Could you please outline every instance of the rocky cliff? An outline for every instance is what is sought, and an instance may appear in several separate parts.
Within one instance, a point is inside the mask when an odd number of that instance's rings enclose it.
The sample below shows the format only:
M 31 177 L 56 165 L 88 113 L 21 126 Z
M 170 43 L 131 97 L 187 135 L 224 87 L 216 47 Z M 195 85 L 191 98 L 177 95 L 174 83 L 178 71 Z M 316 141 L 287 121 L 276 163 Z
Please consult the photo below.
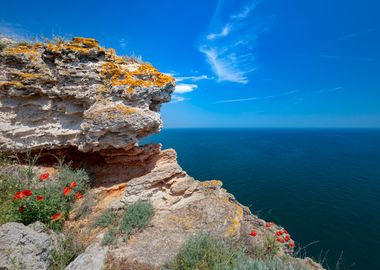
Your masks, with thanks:
M 65 225 L 68 231 L 77 232 L 78 238 L 89 246 L 86 251 L 69 265 L 67 269 L 103 269 L 107 254 L 119 260 L 132 261 L 149 269 L 157 269 L 175 257 L 181 247 L 190 236 L 205 230 L 219 238 L 227 238 L 242 242 L 253 255 L 257 249 L 266 248 L 268 239 L 282 239 L 283 227 L 265 221 L 255 216 L 222 187 L 222 183 L 217 180 L 200 182 L 188 175 L 177 163 L 175 150 L 163 150 L 156 144 L 138 146 L 138 139 L 159 131 L 162 124 L 159 113 L 161 103 L 169 101 L 175 86 L 173 78 L 159 72 L 152 66 L 132 59 L 117 56 L 114 50 L 100 47 L 96 40 L 85 38 L 73 38 L 71 42 L 22 44 L 3 38 L 0 42 L 0 144 L 1 151 L 24 152 L 31 150 L 42 150 L 41 162 L 47 166 L 52 165 L 51 154 L 62 157 L 79 167 L 85 167 L 95 175 L 95 184 L 91 192 L 97 199 L 89 215 L 84 218 L 75 218 L 76 209 Z M 99 242 L 104 230 L 88 226 L 104 209 L 122 209 L 139 200 L 148 201 L 153 205 L 154 215 L 149 227 L 135 233 L 126 242 L 118 238 L 115 245 L 101 248 Z M 310 259 L 296 259 L 292 255 L 295 242 L 290 239 L 278 241 L 277 256 L 284 258 L 295 269 L 323 269 Z
M 24 151 L 31 149 L 60 149 L 73 146 L 83 152 L 97 151 L 103 149 L 130 149 L 142 137 L 158 132 L 162 125 L 159 113 L 161 103 L 169 101 L 175 85 L 173 78 L 158 72 L 153 66 L 129 58 L 116 56 L 114 49 L 101 48 L 95 39 L 73 38 L 71 42 L 20 44 L 4 38 L 0 42 L 0 100 L 1 150 Z

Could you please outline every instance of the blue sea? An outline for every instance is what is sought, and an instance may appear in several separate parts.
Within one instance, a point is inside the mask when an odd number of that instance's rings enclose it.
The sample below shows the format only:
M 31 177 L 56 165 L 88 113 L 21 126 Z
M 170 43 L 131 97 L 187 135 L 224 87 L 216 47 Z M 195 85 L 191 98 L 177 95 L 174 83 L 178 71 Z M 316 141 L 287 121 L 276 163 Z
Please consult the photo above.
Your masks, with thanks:
M 300 247 L 307 247 L 301 252 L 320 261 L 325 261 L 333 270 L 338 262 L 342 269 L 380 270 L 380 192 L 380 130 L 376 129 L 163 129 L 160 134 L 144 139 L 142 143 L 155 142 L 162 143 L 164 149 L 173 148 L 177 151 L 179 164 L 192 176 L 200 180 L 218 179 L 222 180 L 226 189 L 233 194 L 243 204 L 249 206 L 252 212 L 269 221 L 273 221 L 284 226 L 290 233 Z

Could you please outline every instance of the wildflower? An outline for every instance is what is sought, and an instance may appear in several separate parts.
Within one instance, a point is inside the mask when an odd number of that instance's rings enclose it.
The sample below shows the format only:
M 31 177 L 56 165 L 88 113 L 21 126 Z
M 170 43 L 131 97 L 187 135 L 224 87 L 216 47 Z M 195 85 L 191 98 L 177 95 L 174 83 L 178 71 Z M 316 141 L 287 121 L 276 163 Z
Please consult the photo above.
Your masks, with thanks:
M 281 238 L 276 238 L 276 241 L 282 243 L 285 241 Z
M 76 199 L 78 199 L 78 200 L 83 198 L 83 194 L 79 192 L 78 191 L 75 195 Z
M 49 218 L 53 221 L 55 221 L 61 218 L 62 214 L 61 213 L 58 213 L 53 215 Z
M 26 207 L 22 206 L 18 208 L 18 210 L 20 213 L 24 212 L 25 208 Z
M 24 195 L 22 196 L 26 197 L 31 196 L 33 194 L 32 190 L 24 190 L 20 192 Z
M 71 188 L 69 187 L 65 187 L 63 193 L 65 196 L 69 195 L 71 192 Z
M 36 197 L 37 201 L 42 201 L 43 200 L 43 196 L 38 196 Z
M 284 240 L 287 242 L 289 242 L 291 239 L 288 235 L 284 237 Z
M 40 181 L 43 181 L 49 178 L 49 173 L 44 173 L 39 176 Z
M 295 247 L 295 243 L 293 242 L 292 242 L 288 244 L 290 248 L 294 248 Z
M 267 228 L 269 228 L 273 225 L 275 224 L 272 222 L 267 222 L 266 225 Z
M 257 232 L 256 231 L 252 231 L 251 230 L 250 235 L 254 237 L 257 236 Z
M 74 181 L 73 181 L 70 183 L 70 187 L 73 188 L 77 186 L 77 183 Z
M 280 236 L 284 233 L 281 231 L 277 231 L 276 234 L 278 236 Z
M 13 197 L 13 200 L 16 200 L 21 199 L 25 197 L 25 195 L 20 191 L 21 192 L 17 192 Z

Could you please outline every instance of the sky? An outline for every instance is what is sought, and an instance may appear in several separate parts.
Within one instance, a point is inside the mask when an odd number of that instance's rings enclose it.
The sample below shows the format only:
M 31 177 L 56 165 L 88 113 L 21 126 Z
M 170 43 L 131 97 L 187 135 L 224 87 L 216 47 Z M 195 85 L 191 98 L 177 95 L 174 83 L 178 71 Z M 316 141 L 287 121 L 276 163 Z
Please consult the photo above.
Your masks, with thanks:
M 141 56 L 143 60 L 152 63 L 159 71 L 170 74 L 176 78 L 177 86 L 171 102 L 162 106 L 162 116 L 166 128 L 325 128 L 380 128 L 380 15 L 380 2 L 376 0 L 320 0 L 316 1 L 294 0 L 285 1 L 281 0 L 203 0 L 181 1 L 177 0 L 103 1 L 72 0 L 58 1 L 16 1 L 2 0 L 0 12 L 0 33 L 20 39 L 29 39 L 42 36 L 49 37 L 57 35 L 69 38 L 74 36 L 91 37 L 98 39 L 102 46 L 115 48 L 118 54 Z

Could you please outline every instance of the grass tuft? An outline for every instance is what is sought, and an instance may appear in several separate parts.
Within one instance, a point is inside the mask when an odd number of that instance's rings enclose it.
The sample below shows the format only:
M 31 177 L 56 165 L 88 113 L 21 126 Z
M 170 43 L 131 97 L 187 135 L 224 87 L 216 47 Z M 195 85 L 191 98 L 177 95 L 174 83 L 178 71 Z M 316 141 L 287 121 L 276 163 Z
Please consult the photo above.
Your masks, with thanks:
M 150 202 L 141 201 L 137 201 L 129 206 L 125 212 L 122 218 L 119 229 L 123 233 L 130 235 L 133 231 L 137 231 L 143 229 L 150 221 L 154 213 L 153 207 Z

